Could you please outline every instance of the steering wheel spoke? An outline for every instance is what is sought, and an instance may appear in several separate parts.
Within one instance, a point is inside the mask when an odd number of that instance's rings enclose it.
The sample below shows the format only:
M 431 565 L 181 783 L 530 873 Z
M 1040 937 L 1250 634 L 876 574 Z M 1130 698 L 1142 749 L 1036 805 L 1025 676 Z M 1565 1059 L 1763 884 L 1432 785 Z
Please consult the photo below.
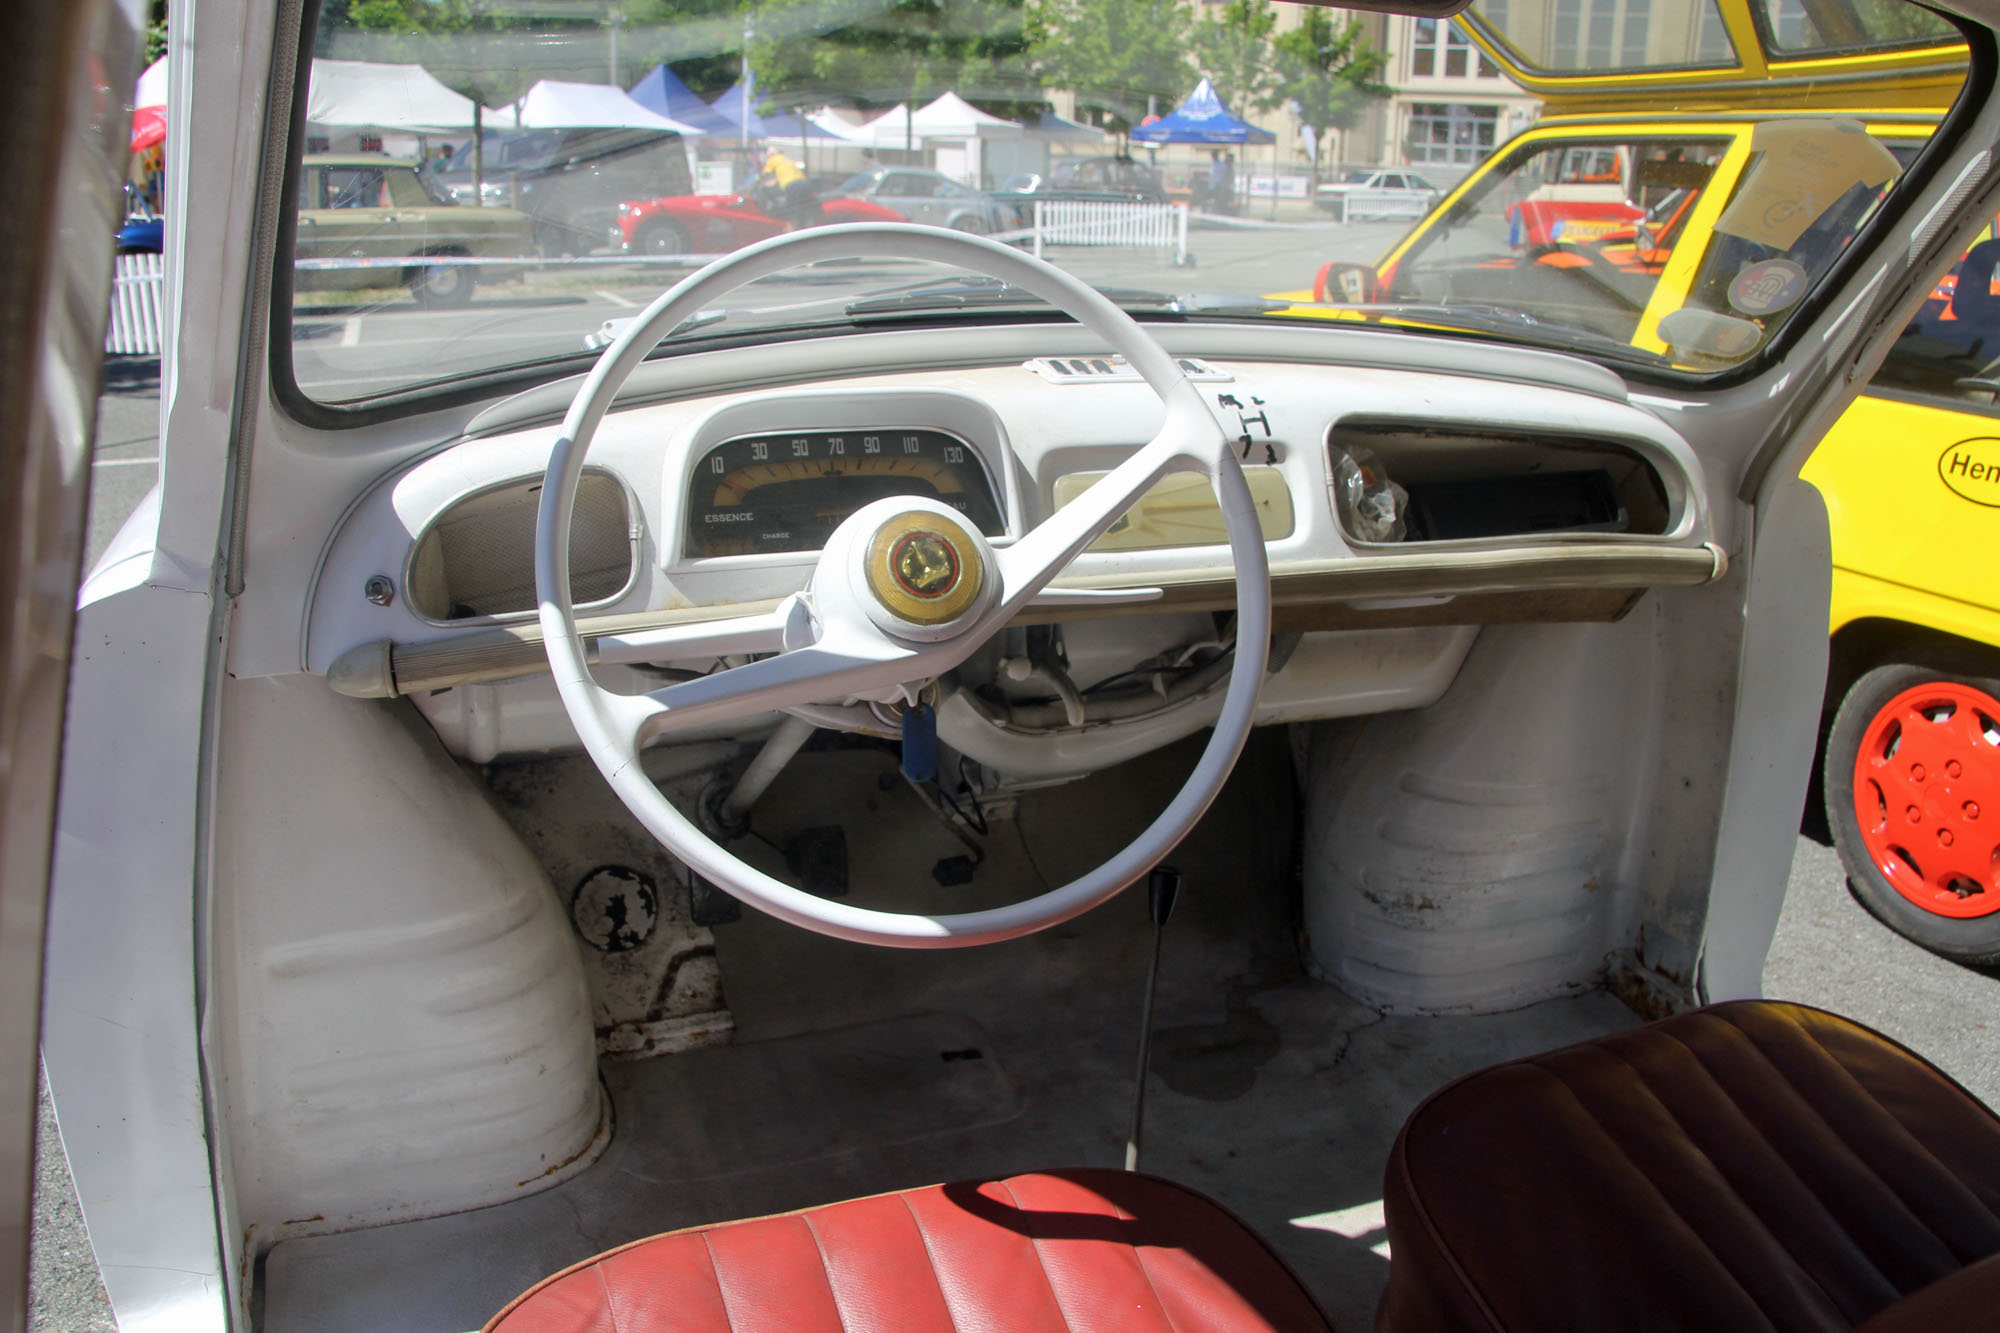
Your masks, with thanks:
M 1002 574 L 1003 596 L 993 615 L 1008 620 L 1025 606 L 1040 601 L 1043 588 L 1104 533 L 1159 481 L 1177 471 L 1199 471 L 1212 477 L 1227 446 L 1205 403 L 1183 380 L 1184 393 L 1170 397 L 1168 423 L 1150 443 L 1094 483 L 995 558 Z
M 692 662 L 737 655 L 774 653 L 812 641 L 811 611 L 803 599 L 794 596 L 764 614 L 595 636 L 585 654 L 589 664 Z
M 918 673 L 920 652 L 873 634 L 835 631 L 819 641 L 652 692 L 647 696 L 656 708 L 640 729 L 642 739 L 701 723 L 750 717 L 801 705 L 844 703 L 855 698 L 895 690 Z

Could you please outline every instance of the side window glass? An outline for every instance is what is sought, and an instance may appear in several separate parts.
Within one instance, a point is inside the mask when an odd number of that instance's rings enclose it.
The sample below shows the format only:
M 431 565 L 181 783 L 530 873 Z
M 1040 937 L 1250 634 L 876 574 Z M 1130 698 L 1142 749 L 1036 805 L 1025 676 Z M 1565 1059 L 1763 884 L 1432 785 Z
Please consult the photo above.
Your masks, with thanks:
M 1546 312 L 1548 317 L 1622 341 L 1633 339 L 1675 248 L 1685 242 L 1707 246 L 1707 230 L 1688 226 L 1729 141 L 1662 137 L 1607 143 L 1552 138 L 1520 145 L 1478 179 L 1475 188 L 1413 240 L 1389 274 L 1390 294 L 1396 300 L 1477 302 Z M 1727 294 L 1699 302 L 1718 309 Z M 1384 172 L 1378 179 L 1408 174 Z
M 330 209 L 363 209 L 384 207 L 387 203 L 383 171 L 376 168 L 351 167 L 347 168 L 328 168 L 325 173 L 326 207 Z
M 1871 387 L 1918 394 L 1954 408 L 2000 404 L 2000 271 L 2000 240 L 1993 239 L 2000 225 L 1989 224 L 1980 239 L 1937 285 L 1892 348 Z

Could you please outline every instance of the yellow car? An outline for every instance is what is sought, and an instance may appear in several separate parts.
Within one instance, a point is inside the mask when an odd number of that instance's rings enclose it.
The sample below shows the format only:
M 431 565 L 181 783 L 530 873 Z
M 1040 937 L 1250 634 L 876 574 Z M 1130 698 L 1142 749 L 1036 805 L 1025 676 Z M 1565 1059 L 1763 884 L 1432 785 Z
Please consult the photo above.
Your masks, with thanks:
M 1872 382 L 1824 439 L 1802 474 L 1823 492 L 1830 514 L 1833 557 L 1830 671 L 1822 726 L 1827 823 L 1858 901 L 1891 928 L 1934 952 L 1966 963 L 2000 962 L 2000 590 L 1986 574 L 2000 523 L 2000 283 L 2000 239 L 1977 243 L 1906 328 Z M 1477 303 L 1487 302 L 1539 337 L 1535 301 L 1557 322 L 1684 365 L 1722 365 L 1758 346 L 1768 318 L 1799 303 L 1939 123 L 1922 81 L 1905 79 L 1875 93 L 1908 98 L 1899 109 L 1857 106 L 1843 114 L 1746 105 L 1665 118 L 1557 99 L 1553 114 L 1502 148 L 1372 265 L 1336 262 L 1322 266 L 1294 314 L 1445 327 L 1464 326 Z M 1840 201 L 1797 237 L 1769 224 L 1770 183 L 1755 176 L 1785 135 L 1807 136 L 1824 171 L 1818 183 Z
M 2000 374 L 2000 299 L 1993 290 L 2000 240 L 1978 242 L 1908 326 L 1869 386 L 1814 453 L 1801 475 L 1822 490 L 1833 535 L 1832 634 L 1824 775 L 1827 818 L 1858 900 L 1893 929 L 1940 954 L 1973 964 L 2000 961 L 2000 894 L 1993 885 L 2000 854 L 2000 593 L 1988 573 L 2000 527 L 2000 438 L 1993 419 Z

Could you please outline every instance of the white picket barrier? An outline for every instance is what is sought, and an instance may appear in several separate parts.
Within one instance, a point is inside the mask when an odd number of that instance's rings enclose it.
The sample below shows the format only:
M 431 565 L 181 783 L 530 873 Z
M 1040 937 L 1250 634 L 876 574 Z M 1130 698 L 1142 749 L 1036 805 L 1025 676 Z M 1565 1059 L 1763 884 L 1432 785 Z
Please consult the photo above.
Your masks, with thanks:
M 163 258 L 161 254 L 141 252 L 116 256 L 105 349 L 108 354 L 131 355 L 159 355 L 161 350 L 161 313 L 164 281 Z
M 1333 213 L 1337 222 L 1344 223 L 1371 220 L 1420 219 L 1429 212 L 1439 196 L 1429 190 L 1374 188 L 1352 188 L 1320 194 L 1320 206 Z
M 1041 259 L 1045 245 L 1171 249 L 1176 265 L 1186 266 L 1190 261 L 1188 246 L 1189 207 L 1184 204 L 1062 200 L 1035 200 L 1032 239 L 1034 256 Z

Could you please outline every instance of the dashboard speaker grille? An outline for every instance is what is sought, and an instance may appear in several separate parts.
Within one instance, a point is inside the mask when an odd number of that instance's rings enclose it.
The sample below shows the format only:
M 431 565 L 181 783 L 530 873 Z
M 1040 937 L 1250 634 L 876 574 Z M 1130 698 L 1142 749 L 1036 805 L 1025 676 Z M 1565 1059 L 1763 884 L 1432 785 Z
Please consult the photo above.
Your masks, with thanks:
M 536 605 L 533 566 L 534 534 L 542 483 L 539 477 L 506 484 L 456 502 L 434 520 L 417 544 L 407 582 L 410 604 L 421 614 L 435 621 L 465 620 L 534 611 Z M 586 470 L 579 483 L 571 534 L 571 592 L 576 605 L 600 602 L 621 592 L 632 579 L 634 557 L 628 498 L 623 487 L 607 473 Z

